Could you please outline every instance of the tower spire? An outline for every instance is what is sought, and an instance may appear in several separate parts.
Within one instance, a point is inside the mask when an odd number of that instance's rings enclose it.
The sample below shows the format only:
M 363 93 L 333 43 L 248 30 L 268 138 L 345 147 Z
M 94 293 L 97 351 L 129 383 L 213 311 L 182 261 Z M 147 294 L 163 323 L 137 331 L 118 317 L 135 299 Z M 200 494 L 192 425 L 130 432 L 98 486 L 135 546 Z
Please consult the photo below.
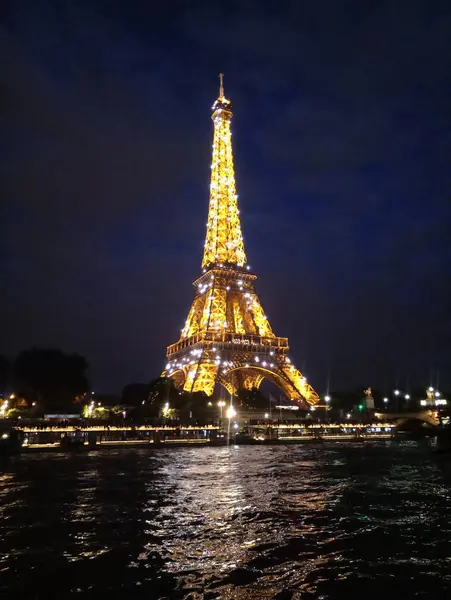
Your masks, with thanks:
M 232 109 L 231 102 L 224 97 L 223 74 L 219 73 L 220 95 L 214 104 L 212 117 L 214 128 L 209 207 L 206 239 L 202 264 L 202 268 L 209 268 L 215 265 L 226 264 L 244 267 L 247 262 L 242 235 L 237 200 L 230 125 L 232 117 Z

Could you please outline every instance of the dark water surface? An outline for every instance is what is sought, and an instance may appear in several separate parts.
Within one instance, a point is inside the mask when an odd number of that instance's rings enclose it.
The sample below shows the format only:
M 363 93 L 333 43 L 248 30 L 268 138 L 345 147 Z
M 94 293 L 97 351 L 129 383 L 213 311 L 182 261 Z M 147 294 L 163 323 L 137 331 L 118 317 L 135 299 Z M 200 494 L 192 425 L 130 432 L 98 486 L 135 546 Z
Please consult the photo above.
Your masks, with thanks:
M 426 450 L 412 442 L 372 442 L 262 447 L 100 450 L 82 454 L 37 454 L 12 458 L 0 474 L 0 598 L 125 598 L 223 599 L 374 598 L 451 598 L 451 503 L 449 483 Z

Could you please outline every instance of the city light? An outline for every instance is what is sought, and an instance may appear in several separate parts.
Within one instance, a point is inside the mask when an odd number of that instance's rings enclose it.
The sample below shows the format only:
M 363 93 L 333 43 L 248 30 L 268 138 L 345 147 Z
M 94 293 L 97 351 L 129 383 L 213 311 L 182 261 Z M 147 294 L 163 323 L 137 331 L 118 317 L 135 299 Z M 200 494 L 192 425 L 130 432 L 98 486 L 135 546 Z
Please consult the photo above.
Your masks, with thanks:
M 384 403 L 388 403 L 389 399 L 386 397 L 384 397 L 383 400 Z
M 221 400 L 217 402 L 220 409 L 220 418 L 222 421 L 223 415 L 223 408 L 226 404 L 225 401 Z
M 229 420 L 230 419 L 236 416 L 236 412 L 232 405 L 227 408 L 226 415 L 226 416 Z
M 395 391 L 394 389 L 394 393 L 397 397 L 400 393 L 400 391 L 396 389 Z
M 330 402 L 331 398 L 329 395 L 326 395 L 325 398 L 325 402 Z
M 410 395 L 409 394 L 405 394 L 405 399 L 408 400 L 410 399 Z

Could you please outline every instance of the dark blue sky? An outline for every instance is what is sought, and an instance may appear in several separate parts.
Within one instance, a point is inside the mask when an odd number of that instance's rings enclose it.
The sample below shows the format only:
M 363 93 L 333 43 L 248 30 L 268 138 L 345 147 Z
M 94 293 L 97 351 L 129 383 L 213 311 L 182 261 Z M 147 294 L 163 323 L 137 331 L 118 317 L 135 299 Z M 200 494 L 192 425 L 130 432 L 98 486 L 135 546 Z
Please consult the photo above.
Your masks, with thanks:
M 94 390 L 115 391 L 131 380 L 146 381 L 159 374 L 167 345 L 177 339 L 193 297 L 191 282 L 199 273 L 207 213 L 212 134 L 210 108 L 217 95 L 217 72 L 224 71 L 226 94 L 234 104 L 233 134 L 239 198 L 247 255 L 256 275 L 261 301 L 277 335 L 290 337 L 293 358 L 320 392 L 330 375 L 332 388 L 357 385 L 424 385 L 439 374 L 441 386 L 451 386 L 451 8 L 448 1 L 252 1 L 232 2 L 18 1 L 1 3 L 0 51 L 3 61 L 0 101 L 1 138 L 1 352 L 11 355 L 31 345 L 59 347 L 84 354 L 91 364 Z

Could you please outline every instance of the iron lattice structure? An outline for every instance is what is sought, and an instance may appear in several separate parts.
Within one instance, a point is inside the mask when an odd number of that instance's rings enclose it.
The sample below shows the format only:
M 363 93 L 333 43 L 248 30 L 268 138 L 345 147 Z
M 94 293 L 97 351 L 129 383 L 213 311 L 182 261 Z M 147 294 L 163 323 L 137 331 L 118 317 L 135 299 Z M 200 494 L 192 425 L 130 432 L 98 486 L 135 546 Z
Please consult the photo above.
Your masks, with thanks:
M 161 376 L 172 378 L 177 386 L 189 392 L 202 391 L 209 395 L 213 393 L 216 383 L 222 384 L 233 395 L 240 388 L 257 389 L 265 378 L 276 384 L 289 399 L 303 404 L 316 405 L 319 401 L 318 395 L 288 358 L 288 339 L 275 336 L 254 288 L 256 276 L 250 272 L 243 243 L 236 191 L 231 136 L 232 105 L 225 97 L 221 78 L 220 94 L 213 106 L 212 118 L 214 126 L 213 155 L 211 169 L 210 197 L 206 239 L 202 264 L 202 274 L 194 283 L 196 293 L 179 341 L 167 348 L 167 365 Z

